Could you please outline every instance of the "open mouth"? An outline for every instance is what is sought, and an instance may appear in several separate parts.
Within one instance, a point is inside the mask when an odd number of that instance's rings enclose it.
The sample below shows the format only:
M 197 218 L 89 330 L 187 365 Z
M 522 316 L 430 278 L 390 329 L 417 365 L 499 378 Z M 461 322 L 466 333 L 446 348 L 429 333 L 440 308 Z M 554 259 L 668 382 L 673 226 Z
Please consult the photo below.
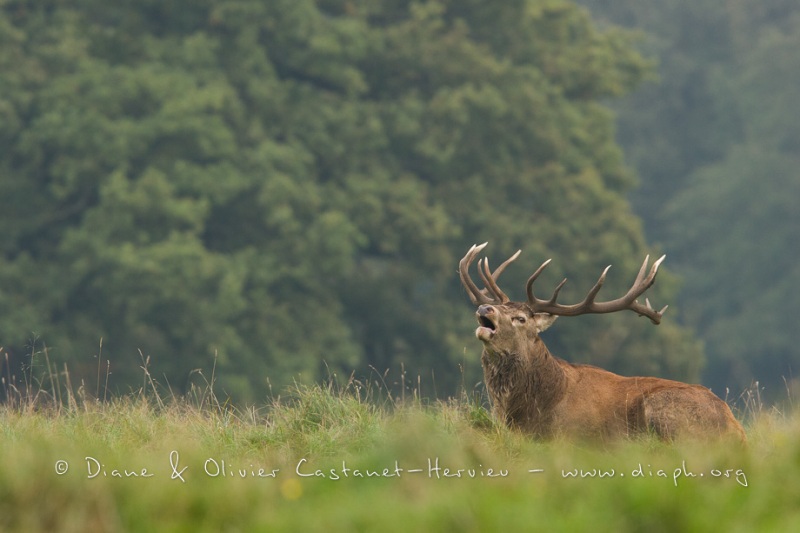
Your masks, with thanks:
M 494 322 L 487 317 L 485 316 L 479 316 L 478 319 L 480 326 L 489 329 L 493 331 L 496 329 Z
M 489 318 L 485 316 L 478 316 L 479 327 L 476 329 L 475 334 L 478 339 L 484 341 L 489 341 L 494 335 L 496 331 L 496 324 Z

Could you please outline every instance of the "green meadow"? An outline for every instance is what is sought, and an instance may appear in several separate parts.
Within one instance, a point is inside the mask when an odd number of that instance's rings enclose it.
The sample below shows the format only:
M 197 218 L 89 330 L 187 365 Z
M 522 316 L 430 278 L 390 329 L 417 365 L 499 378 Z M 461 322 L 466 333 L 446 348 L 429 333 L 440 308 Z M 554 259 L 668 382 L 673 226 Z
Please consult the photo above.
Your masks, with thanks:
M 748 431 L 749 447 L 666 445 L 648 437 L 605 445 L 536 441 L 494 424 L 480 400 L 466 396 L 445 401 L 423 401 L 415 395 L 396 399 L 380 387 L 354 381 L 341 385 L 297 386 L 263 405 L 245 408 L 219 402 L 211 383 L 180 398 L 163 392 L 146 377 L 144 387 L 123 397 L 96 399 L 78 389 L 42 383 L 25 391 L 12 389 L 0 411 L 3 453 L 0 459 L 0 530 L 5 531 L 444 531 L 580 531 L 613 529 L 617 531 L 789 531 L 800 526 L 800 418 L 789 410 L 768 409 L 751 400 L 740 413 Z

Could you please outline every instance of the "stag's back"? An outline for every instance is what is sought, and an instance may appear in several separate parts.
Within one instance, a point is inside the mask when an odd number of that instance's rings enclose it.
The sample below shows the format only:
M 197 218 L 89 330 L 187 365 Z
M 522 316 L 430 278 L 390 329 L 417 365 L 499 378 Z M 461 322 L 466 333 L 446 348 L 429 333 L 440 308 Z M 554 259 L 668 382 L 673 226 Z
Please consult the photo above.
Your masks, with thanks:
M 564 433 L 586 437 L 612 438 L 621 435 L 632 436 L 651 434 L 668 441 L 698 438 L 732 437 L 736 440 L 746 441 L 745 433 L 726 403 L 705 387 L 652 377 L 623 377 L 593 366 L 564 363 L 567 380 L 567 392 L 562 403 L 556 407 L 554 422 Z

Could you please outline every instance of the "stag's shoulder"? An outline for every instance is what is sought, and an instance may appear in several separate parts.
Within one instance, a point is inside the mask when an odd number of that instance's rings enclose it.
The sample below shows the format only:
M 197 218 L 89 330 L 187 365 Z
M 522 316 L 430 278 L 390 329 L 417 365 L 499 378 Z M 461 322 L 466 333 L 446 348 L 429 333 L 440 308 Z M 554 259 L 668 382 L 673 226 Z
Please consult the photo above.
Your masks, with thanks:
M 594 365 L 582 363 L 574 363 L 556 357 L 555 359 L 564 367 L 576 373 L 583 374 L 599 374 L 621 378 L 622 376 Z
M 682 391 L 681 394 L 688 394 L 704 396 L 708 395 L 715 396 L 711 390 L 701 385 L 685 383 L 664 378 L 637 376 L 623 376 L 593 365 L 567 362 L 563 360 L 558 360 L 573 383 L 583 385 L 602 383 L 612 387 L 617 391 L 623 391 L 627 394 L 634 394 L 647 396 L 667 391 Z
M 636 376 L 624 378 L 628 384 L 644 393 L 654 394 L 664 391 L 691 391 L 692 393 L 707 394 L 714 394 L 707 387 L 697 384 L 690 384 L 665 378 Z
M 585 382 L 595 383 L 598 382 L 604 382 L 616 384 L 624 382 L 627 378 L 607 370 L 590 364 L 574 363 L 558 359 L 559 363 L 562 367 L 570 380 L 577 384 Z

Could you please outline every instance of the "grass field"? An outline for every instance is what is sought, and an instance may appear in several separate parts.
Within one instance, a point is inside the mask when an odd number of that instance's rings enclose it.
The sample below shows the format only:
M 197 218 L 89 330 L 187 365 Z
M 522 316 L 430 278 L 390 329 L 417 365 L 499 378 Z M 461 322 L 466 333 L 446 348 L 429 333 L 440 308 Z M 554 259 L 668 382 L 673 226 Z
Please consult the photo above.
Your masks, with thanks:
M 493 424 L 484 408 L 470 399 L 429 402 L 390 399 L 352 382 L 345 386 L 297 387 L 265 406 L 245 409 L 219 403 L 210 386 L 181 399 L 159 393 L 155 384 L 125 397 L 100 401 L 41 385 L 34 392 L 9 394 L 0 409 L 3 454 L 0 458 L 0 531 L 481 531 L 744 531 L 791 531 L 800 528 L 800 417 L 762 408 L 749 410 L 747 417 L 748 449 L 719 446 L 667 446 L 649 438 L 601 447 L 562 442 L 539 443 Z

